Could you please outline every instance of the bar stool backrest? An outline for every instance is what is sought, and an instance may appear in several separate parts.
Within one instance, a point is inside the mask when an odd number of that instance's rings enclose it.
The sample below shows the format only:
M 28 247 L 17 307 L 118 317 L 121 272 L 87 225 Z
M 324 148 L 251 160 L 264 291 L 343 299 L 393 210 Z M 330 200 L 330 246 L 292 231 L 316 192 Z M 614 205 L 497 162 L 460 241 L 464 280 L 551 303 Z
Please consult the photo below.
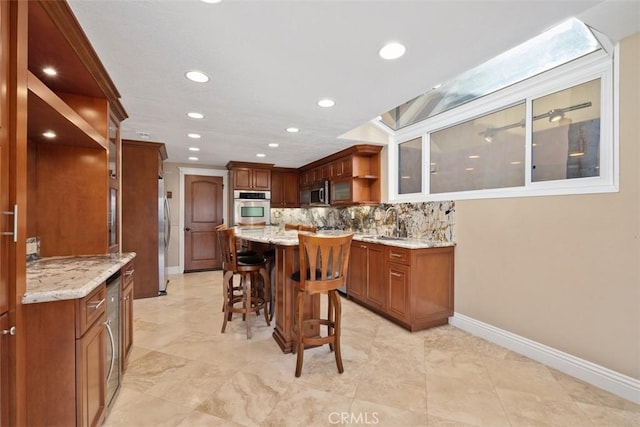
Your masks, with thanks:
M 233 228 L 221 228 L 216 230 L 220 247 L 223 264 L 222 268 L 226 271 L 237 271 L 236 258 L 236 243 L 235 232 Z
M 353 233 L 341 236 L 330 236 L 302 233 L 298 233 L 299 245 L 300 289 L 311 294 L 318 293 L 324 293 L 342 287 L 346 281 L 351 243 Z

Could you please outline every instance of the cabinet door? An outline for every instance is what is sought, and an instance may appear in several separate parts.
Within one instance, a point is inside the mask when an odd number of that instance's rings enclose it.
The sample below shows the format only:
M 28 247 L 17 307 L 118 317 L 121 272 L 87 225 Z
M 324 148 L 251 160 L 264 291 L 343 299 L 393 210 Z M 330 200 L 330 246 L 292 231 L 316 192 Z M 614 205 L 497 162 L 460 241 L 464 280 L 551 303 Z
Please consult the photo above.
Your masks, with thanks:
M 106 406 L 106 331 L 104 323 L 105 318 L 103 317 L 94 323 L 80 339 L 76 340 L 76 388 L 77 392 L 76 401 L 77 418 L 76 426 L 100 426 L 104 418 Z
M 368 274 L 366 286 L 366 302 L 370 305 L 382 310 L 386 307 L 386 294 L 384 268 L 384 254 L 383 247 L 379 245 L 368 245 L 367 262 L 367 272 Z
M 253 179 L 252 183 L 253 185 L 253 189 L 258 190 L 267 190 L 267 191 L 271 189 L 271 171 L 268 169 L 253 169 Z
M 124 289 L 122 294 L 121 313 L 121 323 L 120 321 L 121 329 L 121 368 L 123 372 L 126 368 L 128 359 L 132 349 L 133 339 L 133 288 L 134 290 L 133 283 L 129 283 Z
M 252 170 L 248 168 L 234 168 L 233 171 L 234 185 L 234 189 L 244 189 L 248 190 L 251 189 L 252 181 Z
M 350 296 L 362 301 L 364 298 L 364 293 L 367 277 L 367 246 L 359 242 L 352 242 L 350 253 L 350 257 L 347 281 L 347 294 Z
M 285 173 L 279 172 L 272 172 L 271 177 L 271 207 L 283 207 L 285 204 Z
M 406 322 L 410 322 L 410 266 L 388 262 L 386 265 L 386 276 L 388 283 L 387 313 L 400 320 Z
M 336 181 L 332 181 L 330 190 L 331 194 L 330 204 L 333 205 L 349 204 L 352 200 L 352 180 L 349 178 L 345 180 Z
M 284 191 L 283 198 L 284 206 L 289 207 L 298 207 L 299 205 L 298 199 L 299 195 L 298 175 L 295 173 L 285 173 L 284 176 Z M 272 180 L 272 189 L 274 184 Z M 272 192 L 273 195 L 273 189 Z
M 8 394 L 9 390 L 9 344 L 10 334 L 2 334 L 0 337 L 0 376 L 3 379 L 0 384 L 0 425 L 5 426 L 9 426 L 9 398 Z M 0 331 L 4 331 L 9 329 L 9 321 L 8 314 L 6 313 L 0 316 Z

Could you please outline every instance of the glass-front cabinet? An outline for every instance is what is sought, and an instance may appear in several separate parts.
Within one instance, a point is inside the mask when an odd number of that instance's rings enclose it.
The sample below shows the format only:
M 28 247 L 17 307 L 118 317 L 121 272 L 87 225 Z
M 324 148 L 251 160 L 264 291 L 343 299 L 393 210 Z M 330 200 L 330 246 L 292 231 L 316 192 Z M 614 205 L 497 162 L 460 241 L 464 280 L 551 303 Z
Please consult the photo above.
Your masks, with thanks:
M 109 252 L 119 252 L 119 247 L 119 212 L 120 202 L 119 204 L 120 160 L 120 148 L 121 146 L 118 121 L 111 116 L 109 120 L 108 137 L 108 171 L 109 176 L 108 215 L 108 236 Z

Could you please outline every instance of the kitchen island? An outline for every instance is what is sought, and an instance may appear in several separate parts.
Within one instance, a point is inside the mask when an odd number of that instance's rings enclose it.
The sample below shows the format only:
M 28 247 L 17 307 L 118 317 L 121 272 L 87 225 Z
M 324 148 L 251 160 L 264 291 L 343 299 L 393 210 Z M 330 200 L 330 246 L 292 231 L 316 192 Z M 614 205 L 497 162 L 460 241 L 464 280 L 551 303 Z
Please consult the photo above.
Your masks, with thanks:
M 435 242 L 419 239 L 399 239 L 369 234 L 354 233 L 347 286 L 350 298 L 412 331 L 446 323 L 453 310 L 453 242 Z M 298 270 L 298 231 L 275 226 L 260 227 L 236 227 L 236 236 L 241 240 L 275 245 L 275 280 L 271 287 L 275 295 L 275 324 L 273 337 L 285 354 L 291 352 L 293 347 L 292 325 L 293 319 L 293 285 L 290 280 L 291 274 Z M 368 258 L 354 257 L 354 247 L 358 251 L 376 247 L 385 249 L 378 262 L 369 262 Z M 424 269 L 417 269 L 415 274 L 411 275 L 411 270 L 424 262 L 411 259 L 417 253 L 437 261 L 424 263 L 430 270 L 437 271 L 435 285 Z M 305 317 L 318 314 L 320 309 L 318 296 L 305 302 L 306 312 Z M 342 235 L 350 232 L 341 230 L 320 231 L 321 234 Z M 369 268 L 380 268 L 373 275 Z M 424 281 L 429 286 L 417 286 Z
M 25 320 L 24 332 L 26 347 L 26 363 L 29 368 L 26 374 L 27 426 L 53 425 L 100 425 L 104 419 L 107 406 L 115 395 L 120 383 L 120 374 L 126 368 L 127 358 L 132 348 L 133 338 L 133 281 L 135 253 L 79 256 L 44 257 L 27 263 L 26 291 L 22 298 Z

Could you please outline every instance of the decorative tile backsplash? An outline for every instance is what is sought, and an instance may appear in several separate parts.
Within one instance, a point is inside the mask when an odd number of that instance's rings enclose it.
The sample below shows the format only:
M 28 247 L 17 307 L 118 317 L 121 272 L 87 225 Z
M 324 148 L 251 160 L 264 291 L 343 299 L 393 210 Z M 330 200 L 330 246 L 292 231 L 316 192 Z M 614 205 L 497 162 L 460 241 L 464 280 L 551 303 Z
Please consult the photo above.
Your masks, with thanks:
M 26 239 L 26 260 L 27 262 L 35 260 L 40 258 L 40 237 L 30 237 Z
M 401 237 L 419 238 L 436 242 L 454 242 L 455 206 L 452 200 L 442 202 L 429 202 L 389 204 L 385 203 L 375 206 L 358 206 L 341 208 L 333 207 L 323 207 L 284 209 L 271 209 L 271 224 L 276 225 L 283 225 L 287 223 L 298 224 L 303 223 L 317 226 L 318 228 L 339 229 L 363 233 L 390 235 L 394 234 L 396 223 L 396 215 L 398 215 L 398 230 Z

